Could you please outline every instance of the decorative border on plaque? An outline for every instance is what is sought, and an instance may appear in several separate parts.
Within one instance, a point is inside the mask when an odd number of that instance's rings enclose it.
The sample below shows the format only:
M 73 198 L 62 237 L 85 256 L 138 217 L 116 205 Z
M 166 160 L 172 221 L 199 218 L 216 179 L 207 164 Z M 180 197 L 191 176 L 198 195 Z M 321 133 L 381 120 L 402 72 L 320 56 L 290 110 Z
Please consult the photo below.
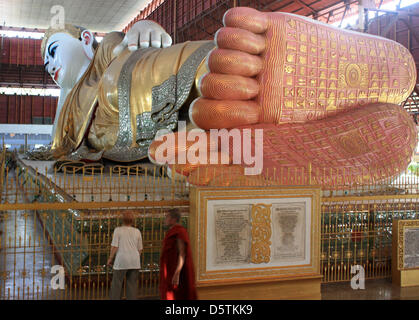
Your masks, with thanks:
M 270 262 L 271 252 L 270 245 L 271 247 L 271 241 L 270 241 L 272 233 L 271 224 L 271 210 L 272 204 L 258 204 L 256 205 L 252 205 L 252 210 L 251 214 L 252 220 L 252 229 L 251 233 L 252 237 L 251 254 L 251 262 L 257 264 Z

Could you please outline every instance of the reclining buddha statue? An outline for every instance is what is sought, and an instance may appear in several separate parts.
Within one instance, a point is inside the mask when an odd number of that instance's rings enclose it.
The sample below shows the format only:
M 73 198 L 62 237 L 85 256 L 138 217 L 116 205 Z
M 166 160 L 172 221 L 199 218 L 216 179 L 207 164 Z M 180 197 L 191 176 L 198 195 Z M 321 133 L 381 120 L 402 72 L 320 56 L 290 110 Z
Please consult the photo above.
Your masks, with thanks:
M 89 30 L 69 25 L 62 29 L 51 29 L 46 32 L 42 45 L 42 52 L 47 70 L 61 89 L 54 126 L 52 151 L 55 157 L 82 160 L 108 159 L 123 162 L 131 162 L 146 158 L 163 165 L 155 155 L 165 139 L 157 139 L 159 130 L 177 130 L 179 121 L 188 121 L 187 130 L 198 127 L 206 135 L 210 129 L 263 129 L 263 140 L 258 142 L 252 135 L 251 146 L 254 153 L 256 144 L 263 144 L 263 170 L 257 179 L 269 180 L 272 174 L 302 168 L 294 176 L 315 178 L 323 186 L 330 186 L 338 173 L 346 176 L 349 184 L 394 177 L 408 165 L 417 144 L 417 131 L 413 120 L 399 104 L 408 98 L 416 83 L 416 65 L 408 50 L 396 42 L 376 36 L 341 29 L 300 16 L 280 12 L 268 13 L 249 8 L 236 7 L 227 11 L 223 20 L 224 26 L 217 31 L 214 41 L 193 41 L 172 45 L 170 36 L 157 24 L 150 21 L 139 21 L 126 33 L 110 32 L 99 45 Z M 227 185 L 243 178 L 246 163 L 211 164 L 186 162 L 179 165 L 175 163 L 170 165 L 173 174 L 181 174 L 194 184 Z M 174 146 L 176 157 L 188 151 L 190 144 Z M 290 184 L 296 181 L 288 178 L 279 182 Z

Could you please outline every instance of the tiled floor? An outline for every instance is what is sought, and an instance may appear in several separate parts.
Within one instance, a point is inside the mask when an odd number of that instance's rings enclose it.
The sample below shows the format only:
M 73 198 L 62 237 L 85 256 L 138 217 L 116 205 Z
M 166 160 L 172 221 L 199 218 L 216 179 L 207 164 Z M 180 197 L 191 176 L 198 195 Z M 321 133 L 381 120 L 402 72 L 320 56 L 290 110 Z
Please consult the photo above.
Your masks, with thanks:
M 374 280 L 365 280 L 365 289 L 353 290 L 349 282 L 323 284 L 321 289 L 322 295 L 322 300 L 412 300 L 419 300 L 419 287 L 413 287 L 401 288 L 398 286 L 392 284 L 391 279 L 378 279 Z

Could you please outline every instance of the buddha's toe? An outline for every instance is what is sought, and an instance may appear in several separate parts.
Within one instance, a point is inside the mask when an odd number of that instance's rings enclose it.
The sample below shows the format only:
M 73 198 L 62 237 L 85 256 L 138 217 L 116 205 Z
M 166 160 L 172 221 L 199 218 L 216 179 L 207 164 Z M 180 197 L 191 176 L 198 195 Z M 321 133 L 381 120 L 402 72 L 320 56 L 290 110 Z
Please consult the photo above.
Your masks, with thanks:
M 223 100 L 246 100 L 255 98 L 259 91 L 259 83 L 254 79 L 236 75 L 229 75 L 213 73 L 209 73 L 200 80 L 199 87 L 202 96 L 210 99 Z
M 261 35 L 248 31 L 244 29 L 227 27 L 224 27 L 219 29 L 215 35 L 215 39 L 214 40 L 218 48 L 226 49 L 237 50 L 256 55 L 261 53 L 266 49 L 265 37 Z
M 260 106 L 255 102 L 250 100 L 246 101 L 236 100 L 215 100 L 202 98 L 198 98 L 192 103 L 189 110 L 189 119 L 198 127 L 207 130 L 211 129 L 232 128 L 245 125 L 255 124 L 259 122 L 260 114 Z
M 222 74 L 238 75 L 246 77 L 254 77 L 262 71 L 263 65 L 263 61 L 261 57 L 244 52 L 236 50 L 222 49 L 214 49 L 210 54 L 207 61 L 209 69 L 212 72 Z
M 169 165 L 173 171 L 182 175 L 188 176 L 190 172 L 194 170 L 201 165 L 211 163 L 210 157 L 216 154 L 216 159 L 211 160 L 217 163 L 231 164 L 230 153 L 224 153 L 219 150 L 220 146 L 218 141 L 211 140 L 208 132 L 199 129 L 195 129 L 188 132 L 183 131 L 174 133 L 173 132 L 157 137 L 151 144 L 148 150 L 148 157 L 150 161 L 158 165 Z
M 247 30 L 254 33 L 262 33 L 266 31 L 268 27 L 268 15 L 255 9 L 244 7 L 237 7 L 229 10 L 224 14 L 223 21 L 224 26 L 228 27 L 239 28 Z

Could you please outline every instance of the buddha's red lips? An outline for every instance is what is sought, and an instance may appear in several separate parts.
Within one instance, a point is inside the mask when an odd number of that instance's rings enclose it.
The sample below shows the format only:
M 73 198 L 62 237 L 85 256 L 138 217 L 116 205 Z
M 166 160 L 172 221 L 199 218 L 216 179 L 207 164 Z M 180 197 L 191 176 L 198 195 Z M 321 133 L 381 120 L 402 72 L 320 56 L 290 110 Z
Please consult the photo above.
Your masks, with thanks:
M 59 71 L 62 69 L 60 68 L 55 72 L 54 76 L 54 80 L 57 81 L 59 73 Z

